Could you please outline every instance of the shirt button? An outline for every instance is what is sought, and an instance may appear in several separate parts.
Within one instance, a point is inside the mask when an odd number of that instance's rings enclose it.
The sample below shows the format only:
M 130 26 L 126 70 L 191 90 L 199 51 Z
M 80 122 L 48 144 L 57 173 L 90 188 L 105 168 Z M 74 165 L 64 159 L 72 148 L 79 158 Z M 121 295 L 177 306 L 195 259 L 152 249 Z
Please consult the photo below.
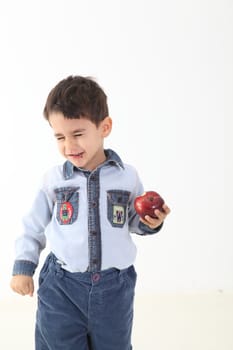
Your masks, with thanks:
M 95 273 L 92 277 L 93 282 L 95 282 L 99 281 L 100 277 L 100 274 L 99 273 Z

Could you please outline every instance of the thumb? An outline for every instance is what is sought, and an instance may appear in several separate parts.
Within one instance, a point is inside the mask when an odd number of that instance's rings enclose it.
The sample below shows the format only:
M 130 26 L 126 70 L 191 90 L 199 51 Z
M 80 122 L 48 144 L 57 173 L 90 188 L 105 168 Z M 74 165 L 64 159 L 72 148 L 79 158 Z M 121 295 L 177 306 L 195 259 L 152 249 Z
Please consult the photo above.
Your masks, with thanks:
M 34 291 L 34 284 L 33 279 L 32 279 L 29 286 L 29 293 L 28 293 L 30 297 L 33 297 Z

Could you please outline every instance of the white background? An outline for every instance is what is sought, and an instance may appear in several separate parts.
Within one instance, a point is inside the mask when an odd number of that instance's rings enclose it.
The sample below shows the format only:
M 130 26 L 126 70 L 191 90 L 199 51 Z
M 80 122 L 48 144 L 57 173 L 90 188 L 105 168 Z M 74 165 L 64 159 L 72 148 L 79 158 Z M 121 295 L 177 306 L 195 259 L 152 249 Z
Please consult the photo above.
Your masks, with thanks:
M 0 268 L 0 296 L 11 295 L 9 284 L 14 257 L 14 240 L 20 233 L 21 216 L 28 210 L 38 182 L 47 168 L 62 161 L 57 151 L 51 130 L 41 115 L 48 92 L 59 81 L 69 75 L 93 76 L 104 89 L 108 96 L 110 114 L 113 119 L 113 132 L 106 141 L 106 146 L 115 149 L 125 161 L 134 165 L 138 170 L 146 190 L 157 190 L 172 209 L 163 229 L 156 237 L 134 237 L 139 250 L 136 265 L 139 274 L 138 290 L 143 292 L 152 291 L 167 292 L 209 290 L 233 290 L 233 226 L 232 211 L 233 185 L 232 149 L 233 75 L 233 2 L 229 0 L 154 0 L 83 1 L 63 0 L 29 1 L 28 0 L 0 2 L 0 28 L 1 62 L 0 67 L 1 135 L 0 140 L 1 166 L 0 217 L 1 223 Z

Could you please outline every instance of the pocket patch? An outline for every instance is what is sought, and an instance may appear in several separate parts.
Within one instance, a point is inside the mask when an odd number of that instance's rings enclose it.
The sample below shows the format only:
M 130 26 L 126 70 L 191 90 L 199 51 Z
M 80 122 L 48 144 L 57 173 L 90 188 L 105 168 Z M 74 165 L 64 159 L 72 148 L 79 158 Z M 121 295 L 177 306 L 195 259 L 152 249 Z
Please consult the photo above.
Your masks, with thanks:
M 107 192 L 107 197 L 108 215 L 108 219 L 112 226 L 115 227 L 123 227 L 126 221 L 128 204 L 129 200 L 130 192 L 123 190 L 110 190 L 108 191 Z
M 65 187 L 61 188 L 55 189 L 56 201 L 57 206 L 56 215 L 58 221 L 60 225 L 67 225 L 71 224 L 76 220 L 78 216 L 79 202 L 79 195 L 78 191 L 79 187 Z

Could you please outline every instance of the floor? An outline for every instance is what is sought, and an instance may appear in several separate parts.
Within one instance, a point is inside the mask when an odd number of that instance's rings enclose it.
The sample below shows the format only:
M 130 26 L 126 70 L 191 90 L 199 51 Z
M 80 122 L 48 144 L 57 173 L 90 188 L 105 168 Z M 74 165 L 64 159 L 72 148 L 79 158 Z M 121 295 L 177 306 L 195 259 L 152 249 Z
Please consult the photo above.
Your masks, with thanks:
M 136 350 L 204 350 L 233 350 L 233 293 L 219 292 L 203 293 L 136 295 L 135 303 L 135 313 L 133 335 L 133 349 Z M 14 297 L 0 300 L 0 350 L 11 350 L 15 349 L 34 350 L 33 340 L 35 308 L 35 298 L 15 296 Z

